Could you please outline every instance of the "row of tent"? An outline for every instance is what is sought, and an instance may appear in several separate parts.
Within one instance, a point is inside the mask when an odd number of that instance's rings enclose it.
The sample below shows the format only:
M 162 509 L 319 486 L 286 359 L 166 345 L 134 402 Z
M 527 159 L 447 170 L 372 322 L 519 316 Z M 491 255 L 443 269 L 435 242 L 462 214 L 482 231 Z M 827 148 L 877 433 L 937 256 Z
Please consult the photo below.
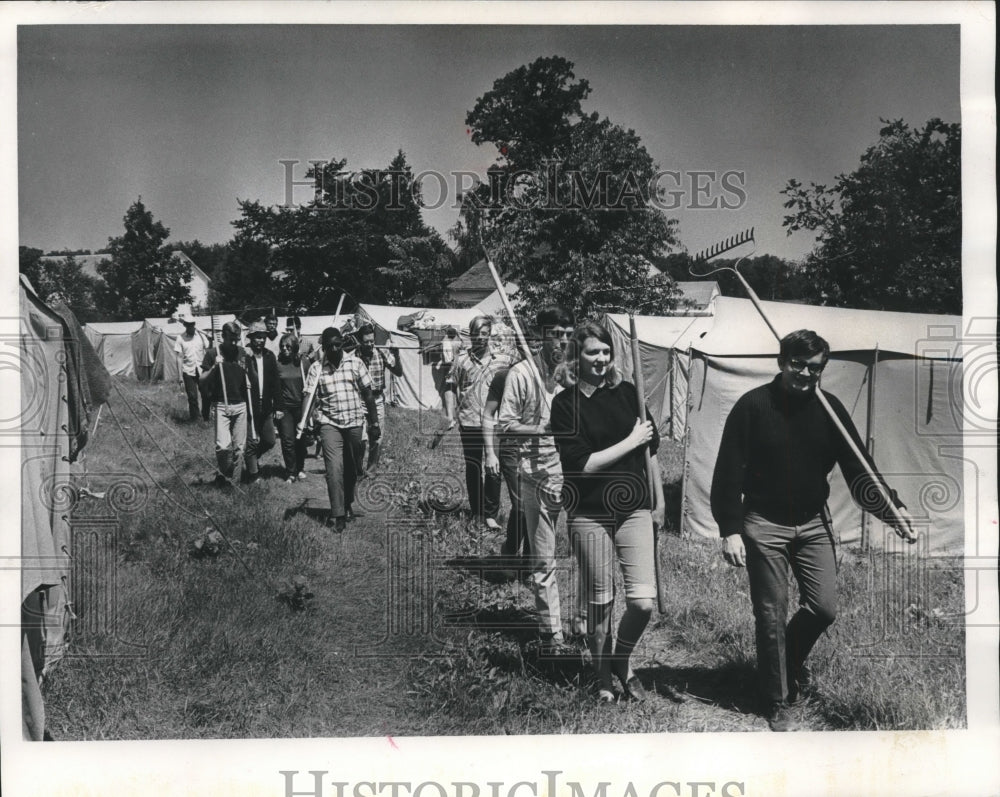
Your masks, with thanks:
M 828 338 L 833 351 L 822 384 L 842 400 L 884 473 L 925 528 L 930 551 L 960 550 L 964 541 L 962 433 L 963 403 L 960 317 L 910 314 L 763 302 L 764 309 L 781 334 L 806 327 Z M 752 304 L 746 300 L 717 296 L 711 315 L 635 318 L 647 399 L 662 435 L 684 443 L 684 472 L 681 514 L 682 533 L 713 538 L 717 534 L 708 498 L 715 458 L 727 413 L 741 393 L 770 380 L 776 372 L 777 342 Z M 375 326 L 377 344 L 398 347 L 404 375 L 393 380 L 393 397 L 399 406 L 417 410 L 441 407 L 440 380 L 434 365 L 428 363 L 419 333 L 397 328 L 401 315 L 421 315 L 435 327 L 453 326 L 465 334 L 470 320 L 486 308 L 448 309 L 409 308 L 361 304 L 356 311 Z M 87 333 L 111 373 L 179 380 L 172 342 L 182 326 L 167 319 L 148 319 L 139 322 L 88 325 Z M 830 508 L 842 542 L 878 544 L 882 529 L 853 505 L 835 469 Z M 628 316 L 609 313 L 605 319 L 626 378 L 632 377 Z M 330 316 L 302 317 L 302 335 L 316 336 L 333 321 Z M 201 317 L 198 327 L 208 329 L 212 319 Z M 233 316 L 215 316 L 216 327 Z

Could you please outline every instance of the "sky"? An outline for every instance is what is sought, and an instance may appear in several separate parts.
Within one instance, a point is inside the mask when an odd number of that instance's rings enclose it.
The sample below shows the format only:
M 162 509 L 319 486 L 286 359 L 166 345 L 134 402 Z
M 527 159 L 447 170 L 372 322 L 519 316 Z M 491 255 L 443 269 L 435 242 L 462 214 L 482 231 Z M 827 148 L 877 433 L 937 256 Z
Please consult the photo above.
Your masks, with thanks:
M 857 168 L 861 154 L 877 140 L 880 120 L 900 118 L 917 127 L 933 117 L 960 122 L 959 26 L 652 26 L 154 25 L 37 25 L 18 28 L 17 109 L 20 243 L 44 249 L 97 249 L 122 232 L 124 212 L 138 197 L 171 232 L 170 240 L 228 241 L 241 198 L 282 204 L 288 191 L 283 160 L 297 160 L 291 179 L 303 180 L 307 161 L 346 157 L 348 169 L 385 167 L 400 148 L 415 171 L 483 173 L 496 157 L 494 148 L 470 143 L 465 114 L 498 77 L 541 56 L 563 55 L 593 90 L 583 106 L 635 131 L 661 169 L 681 173 L 680 186 L 665 176 L 664 187 L 685 192 L 667 215 L 679 220 L 679 242 L 692 253 L 753 225 L 759 252 L 799 259 L 813 244 L 808 233 L 785 234 L 781 190 L 791 178 L 830 185 L 836 175 Z M 442 207 L 425 211 L 425 220 L 443 233 L 456 221 L 455 178 L 450 176 Z M 746 192 L 745 203 L 720 186 L 725 173 Z M 440 182 L 428 176 L 423 193 L 430 203 L 440 197 Z M 697 178 L 710 192 L 695 195 L 691 181 L 696 170 L 717 175 Z M 724 198 L 737 208 L 691 208 Z M 291 187 L 293 202 L 308 200 L 309 189 Z

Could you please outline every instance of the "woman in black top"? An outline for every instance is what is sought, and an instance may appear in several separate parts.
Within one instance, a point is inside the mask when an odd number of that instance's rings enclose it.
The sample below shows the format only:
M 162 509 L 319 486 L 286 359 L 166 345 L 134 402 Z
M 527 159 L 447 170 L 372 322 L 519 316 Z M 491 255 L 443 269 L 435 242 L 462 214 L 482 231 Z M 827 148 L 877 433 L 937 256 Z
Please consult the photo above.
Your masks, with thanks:
M 599 700 L 614 702 L 612 675 L 623 685 L 625 697 L 638 700 L 646 696 L 641 683 L 630 667 L 630 657 L 651 616 L 656 594 L 653 539 L 654 511 L 662 524 L 662 485 L 655 456 L 652 460 L 656 505 L 655 511 L 648 491 L 644 448 L 655 454 L 659 438 L 651 418 L 638 422 L 636 387 L 622 380 L 613 365 L 614 354 L 610 335 L 599 324 L 587 323 L 575 330 L 559 379 L 566 388 L 554 398 L 551 411 L 552 432 L 559 448 L 564 477 L 563 501 L 568 514 L 570 539 L 583 571 L 589 605 L 588 641 L 599 683 Z M 610 625 L 613 602 L 613 568 L 616 555 L 622 571 L 626 595 L 626 605 L 613 651 Z
M 307 449 L 307 441 L 302 437 L 296 437 L 296 428 L 301 419 L 303 387 L 305 379 L 306 365 L 299 353 L 299 338 L 294 334 L 285 334 L 280 340 L 277 360 L 280 385 L 279 397 L 276 403 L 275 417 L 281 442 L 282 453 L 286 471 L 286 484 L 305 479 L 304 462 Z

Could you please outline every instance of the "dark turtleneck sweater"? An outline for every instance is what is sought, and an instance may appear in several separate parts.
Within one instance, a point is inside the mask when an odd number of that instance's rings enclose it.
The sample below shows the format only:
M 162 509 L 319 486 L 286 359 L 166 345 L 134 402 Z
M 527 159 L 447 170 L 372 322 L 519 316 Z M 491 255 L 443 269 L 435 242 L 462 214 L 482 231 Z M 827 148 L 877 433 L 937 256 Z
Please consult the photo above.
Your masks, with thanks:
M 735 404 L 726 421 L 714 472 L 711 493 L 712 512 L 723 537 L 742 532 L 744 512 L 756 512 L 771 522 L 782 525 L 801 525 L 819 514 L 829 495 L 828 475 L 838 463 L 854 499 L 862 508 L 885 520 L 890 520 L 891 512 L 858 459 L 854 456 L 813 392 L 803 395 L 793 394 L 783 388 L 780 373 L 772 382 L 747 392 Z M 862 453 L 865 448 L 847 411 L 835 396 L 825 391 L 824 395 Z M 894 503 L 902 507 L 895 492 L 890 492 Z M 866 457 L 874 472 L 879 473 L 867 453 Z

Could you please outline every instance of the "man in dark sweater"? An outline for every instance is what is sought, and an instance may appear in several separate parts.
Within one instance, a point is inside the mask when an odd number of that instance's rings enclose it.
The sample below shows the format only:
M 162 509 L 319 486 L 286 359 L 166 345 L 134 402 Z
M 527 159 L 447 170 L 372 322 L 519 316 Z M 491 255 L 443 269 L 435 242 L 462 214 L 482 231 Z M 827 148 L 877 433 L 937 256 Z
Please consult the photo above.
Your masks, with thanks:
M 836 616 L 836 567 L 832 531 L 826 504 L 829 493 L 828 476 L 837 463 L 859 506 L 894 526 L 900 537 L 914 537 L 911 520 L 895 494 L 878 475 L 906 526 L 900 527 L 885 499 L 824 410 L 814 391 L 829 357 L 829 344 L 814 332 L 800 329 L 780 340 L 779 374 L 768 384 L 747 392 L 736 402 L 726 422 L 712 482 L 710 506 L 723 538 L 723 554 L 729 565 L 747 567 L 756 626 L 758 665 L 770 726 L 775 731 L 795 730 L 796 718 L 792 707 L 800 702 L 811 678 L 805 660 L 816 641 Z M 834 395 L 823 393 L 860 451 L 865 449 L 846 410 Z M 800 607 L 787 624 L 789 567 L 799 584 Z M 877 474 L 873 461 L 865 454 L 872 471 Z

